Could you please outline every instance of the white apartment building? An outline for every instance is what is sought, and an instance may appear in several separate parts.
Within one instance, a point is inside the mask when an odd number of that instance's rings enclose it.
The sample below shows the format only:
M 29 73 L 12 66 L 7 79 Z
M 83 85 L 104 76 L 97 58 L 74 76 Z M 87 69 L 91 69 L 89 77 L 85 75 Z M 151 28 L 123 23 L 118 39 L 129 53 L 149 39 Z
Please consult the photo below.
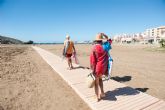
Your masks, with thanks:
M 145 36 L 145 38 L 153 40 L 154 43 L 158 43 L 160 40 L 165 38 L 164 35 L 165 37 L 165 26 L 161 26 L 159 27 L 148 29 L 146 29 L 145 34 L 144 38 Z
M 161 26 L 159 27 L 148 29 L 146 29 L 146 31 L 141 33 L 131 34 L 133 35 L 128 34 L 124 34 L 116 35 L 113 37 L 114 42 L 122 42 L 120 43 L 128 42 L 126 43 L 130 42 L 134 42 L 134 41 L 142 43 L 151 43 L 158 44 L 161 39 L 165 39 L 165 26 Z

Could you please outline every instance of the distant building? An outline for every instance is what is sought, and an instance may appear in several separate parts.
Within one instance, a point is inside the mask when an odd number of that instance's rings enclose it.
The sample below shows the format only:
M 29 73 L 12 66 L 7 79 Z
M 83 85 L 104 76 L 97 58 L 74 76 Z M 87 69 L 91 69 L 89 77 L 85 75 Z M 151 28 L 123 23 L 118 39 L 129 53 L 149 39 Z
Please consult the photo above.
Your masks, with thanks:
M 165 33 L 160 37 L 163 39 L 165 39 Z
M 132 35 L 128 34 L 124 34 L 116 35 L 113 37 L 114 42 L 123 43 L 128 43 L 137 42 L 147 44 L 147 43 L 151 43 L 158 44 L 158 43 L 161 39 L 165 39 L 165 26 L 161 26 L 159 27 L 148 29 L 146 29 L 146 31 L 141 33 L 131 34 Z
M 152 39 L 154 43 L 158 43 L 163 37 L 164 39 L 165 30 L 165 26 L 161 26 L 159 27 L 148 29 L 146 29 L 145 34 L 145 38 Z

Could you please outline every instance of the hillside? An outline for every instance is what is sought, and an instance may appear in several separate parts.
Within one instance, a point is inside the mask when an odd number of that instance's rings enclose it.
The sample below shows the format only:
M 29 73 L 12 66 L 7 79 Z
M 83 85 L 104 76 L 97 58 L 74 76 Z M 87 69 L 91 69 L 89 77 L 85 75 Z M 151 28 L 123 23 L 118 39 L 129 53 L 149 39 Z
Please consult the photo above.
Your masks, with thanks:
M 1 36 L 0 34 L 0 44 L 23 44 L 24 42 L 23 41 L 12 38 L 4 36 Z

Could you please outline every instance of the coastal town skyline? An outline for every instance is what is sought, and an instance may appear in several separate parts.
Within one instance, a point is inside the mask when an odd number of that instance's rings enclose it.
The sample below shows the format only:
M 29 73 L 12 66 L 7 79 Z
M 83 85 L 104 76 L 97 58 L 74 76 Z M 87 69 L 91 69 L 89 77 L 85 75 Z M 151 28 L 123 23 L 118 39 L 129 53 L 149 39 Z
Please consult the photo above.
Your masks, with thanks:
M 154 44 L 158 44 L 161 39 L 165 39 L 165 26 L 161 26 L 157 27 L 145 29 L 145 31 L 137 33 L 129 34 L 125 34 L 125 33 L 113 36 L 113 40 L 116 42 L 121 43 L 130 43 L 134 42 L 134 43 L 136 42 L 144 44 L 148 44 L 149 43 Z

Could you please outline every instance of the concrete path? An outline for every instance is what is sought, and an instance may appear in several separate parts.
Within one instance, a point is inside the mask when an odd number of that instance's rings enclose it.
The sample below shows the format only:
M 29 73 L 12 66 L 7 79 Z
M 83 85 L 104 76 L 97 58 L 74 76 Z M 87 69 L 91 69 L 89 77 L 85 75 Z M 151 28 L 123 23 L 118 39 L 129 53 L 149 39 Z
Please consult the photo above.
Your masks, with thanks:
M 100 101 L 101 102 L 97 102 L 96 99 L 93 87 L 92 89 L 88 88 L 86 83 L 85 80 L 86 77 L 90 70 L 84 69 L 76 65 L 73 66 L 78 68 L 71 70 L 67 70 L 67 62 L 61 58 L 45 50 L 35 46 L 33 46 L 34 50 L 36 50 L 43 59 L 60 75 L 75 91 L 93 110 L 165 110 L 165 102 L 162 100 L 156 98 L 144 93 L 138 91 L 121 83 L 112 80 L 106 81 L 104 81 L 104 87 L 106 95 L 106 97 L 105 99 Z

